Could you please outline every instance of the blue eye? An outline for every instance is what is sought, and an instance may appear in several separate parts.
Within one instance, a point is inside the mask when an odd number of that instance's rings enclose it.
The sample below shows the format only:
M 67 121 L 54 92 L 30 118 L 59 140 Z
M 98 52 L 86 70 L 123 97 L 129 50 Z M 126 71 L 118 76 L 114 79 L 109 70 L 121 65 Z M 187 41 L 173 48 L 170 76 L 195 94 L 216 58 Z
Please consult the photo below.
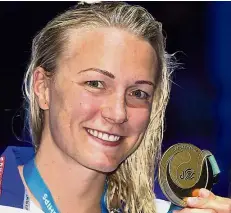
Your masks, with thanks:
M 134 90 L 136 91 L 132 91 L 131 94 L 131 95 L 137 97 L 135 98 L 142 99 L 146 100 L 151 96 L 145 92 L 141 90 Z
M 104 88 L 104 87 L 101 81 L 87 81 L 86 84 L 91 87 L 100 89 Z

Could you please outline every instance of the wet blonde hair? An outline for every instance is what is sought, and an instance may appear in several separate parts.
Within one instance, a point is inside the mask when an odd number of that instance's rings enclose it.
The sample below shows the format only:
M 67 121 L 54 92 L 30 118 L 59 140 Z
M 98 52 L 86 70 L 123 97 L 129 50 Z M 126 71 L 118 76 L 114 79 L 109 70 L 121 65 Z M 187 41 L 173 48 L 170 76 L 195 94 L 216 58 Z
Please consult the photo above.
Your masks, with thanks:
M 156 167 L 160 154 L 161 144 L 163 136 L 164 115 L 169 96 L 170 88 L 170 75 L 173 68 L 171 64 L 171 58 L 165 51 L 165 41 L 162 32 L 162 25 L 154 19 L 152 15 L 143 8 L 139 6 L 132 6 L 126 3 L 118 2 L 103 2 L 92 4 L 82 4 L 68 10 L 51 21 L 41 30 L 33 40 L 31 60 L 24 79 L 24 91 L 25 101 L 27 104 L 28 126 L 36 149 L 38 148 L 43 129 L 44 113 L 40 108 L 37 102 L 33 89 L 33 73 L 38 66 L 42 67 L 51 74 L 55 72 L 58 58 L 65 48 L 68 36 L 68 30 L 73 29 L 86 27 L 116 27 L 127 31 L 149 42 L 156 51 L 158 59 L 158 74 L 157 84 L 154 95 L 149 125 L 143 137 L 140 145 L 135 152 L 128 157 L 119 167 L 116 171 L 108 175 L 107 205 L 110 212 L 113 207 L 118 208 L 123 206 L 123 212 L 138 213 L 138 212 L 147 213 L 155 213 L 156 211 L 154 200 L 156 195 L 153 193 L 154 185 L 154 175 Z

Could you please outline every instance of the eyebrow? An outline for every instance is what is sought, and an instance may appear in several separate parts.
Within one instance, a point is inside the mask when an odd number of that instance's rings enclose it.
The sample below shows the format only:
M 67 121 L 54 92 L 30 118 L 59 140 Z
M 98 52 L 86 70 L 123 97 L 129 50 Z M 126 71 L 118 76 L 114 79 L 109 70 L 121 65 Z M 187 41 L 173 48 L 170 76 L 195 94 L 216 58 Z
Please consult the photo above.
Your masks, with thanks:
M 136 80 L 135 84 L 147 84 L 152 86 L 155 87 L 153 82 L 149 81 L 141 80 L 137 81 Z
M 113 79 L 115 79 L 115 76 L 111 73 L 105 70 L 104 70 L 97 68 L 89 68 L 87 69 L 82 70 L 78 73 L 80 73 L 88 71 L 93 71 L 98 72 L 109 77 Z
M 113 79 L 115 79 L 115 76 L 111 73 L 108 71 L 97 68 L 89 68 L 82 70 L 77 73 L 80 73 L 89 71 L 93 71 L 98 72 L 109 77 Z M 155 87 L 153 82 L 144 80 L 139 80 L 134 83 L 136 84 L 147 84 L 152 86 Z

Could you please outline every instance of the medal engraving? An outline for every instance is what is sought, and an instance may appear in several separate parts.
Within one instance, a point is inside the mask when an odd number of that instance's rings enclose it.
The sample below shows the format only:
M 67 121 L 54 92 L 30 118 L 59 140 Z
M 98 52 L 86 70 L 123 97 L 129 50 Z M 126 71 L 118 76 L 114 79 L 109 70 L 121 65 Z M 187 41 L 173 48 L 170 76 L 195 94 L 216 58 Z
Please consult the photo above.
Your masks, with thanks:
M 210 190 L 213 185 L 213 171 L 211 166 L 207 158 L 212 155 L 209 151 L 202 151 L 194 145 L 185 143 L 181 143 L 172 146 L 164 153 L 160 163 L 159 170 L 159 183 L 162 190 L 165 195 L 170 201 L 176 205 L 184 207 L 186 206 L 186 202 L 184 200 L 185 197 L 191 197 L 193 190 L 201 188 L 206 188 Z

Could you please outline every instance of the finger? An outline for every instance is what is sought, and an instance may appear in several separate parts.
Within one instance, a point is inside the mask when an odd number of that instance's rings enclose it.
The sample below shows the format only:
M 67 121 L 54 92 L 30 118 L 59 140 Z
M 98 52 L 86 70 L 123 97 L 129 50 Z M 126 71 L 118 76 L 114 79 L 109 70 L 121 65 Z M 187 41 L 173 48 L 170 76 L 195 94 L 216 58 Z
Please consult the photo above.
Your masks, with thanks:
M 204 210 L 200 209 L 198 209 L 192 208 L 194 209 L 190 208 L 185 208 L 181 210 L 175 210 L 171 213 L 217 213 L 215 210 L 211 209 L 202 209 Z
M 216 197 L 212 192 L 204 188 L 200 188 L 202 189 L 197 189 L 193 190 L 192 195 L 192 197 L 200 197 L 204 198 L 215 199 Z
M 214 199 L 226 202 L 230 202 L 230 199 L 229 198 L 225 198 L 223 197 L 217 196 L 210 191 L 204 188 L 201 188 L 198 192 L 198 197 L 211 199 L 216 200 Z M 194 195 L 193 197 L 195 197 Z
M 187 203 L 188 207 L 203 209 L 213 209 L 215 212 L 220 213 L 230 213 L 231 211 L 231 201 L 229 198 L 228 200 L 224 198 L 217 199 L 213 199 L 197 197 L 191 197 L 187 199 Z
M 214 199 L 212 200 L 216 199 L 216 196 L 210 191 L 204 188 L 201 188 L 199 191 L 199 195 L 198 196 L 202 198 L 203 198 Z

